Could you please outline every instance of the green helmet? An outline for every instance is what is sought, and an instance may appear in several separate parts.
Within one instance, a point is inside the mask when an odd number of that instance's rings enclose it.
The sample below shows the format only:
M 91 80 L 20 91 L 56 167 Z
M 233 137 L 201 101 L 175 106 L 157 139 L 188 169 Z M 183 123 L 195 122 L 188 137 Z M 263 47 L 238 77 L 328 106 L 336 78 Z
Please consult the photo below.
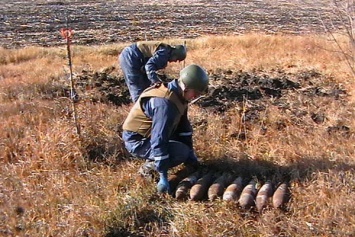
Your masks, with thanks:
M 187 54 L 186 49 L 187 48 L 183 45 L 174 45 L 176 46 L 172 46 L 172 50 L 170 58 L 170 60 L 176 60 L 181 61 L 185 60 Z
M 188 89 L 192 89 L 198 91 L 202 93 L 206 91 L 208 87 L 209 79 L 207 74 L 205 70 L 201 67 L 195 64 L 190 64 L 192 65 L 187 66 L 180 71 L 180 75 L 179 80 L 183 82 Z

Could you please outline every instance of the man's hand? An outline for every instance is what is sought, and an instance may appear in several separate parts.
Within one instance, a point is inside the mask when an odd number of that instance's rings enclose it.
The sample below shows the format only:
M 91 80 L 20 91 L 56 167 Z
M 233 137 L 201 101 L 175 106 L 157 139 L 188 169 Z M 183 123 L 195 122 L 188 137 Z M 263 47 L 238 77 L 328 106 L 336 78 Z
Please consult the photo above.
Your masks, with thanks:
M 170 188 L 167 176 L 167 173 L 166 172 L 162 172 L 160 173 L 159 174 L 160 178 L 158 183 L 157 185 L 157 189 L 158 193 L 168 193 L 170 192 Z

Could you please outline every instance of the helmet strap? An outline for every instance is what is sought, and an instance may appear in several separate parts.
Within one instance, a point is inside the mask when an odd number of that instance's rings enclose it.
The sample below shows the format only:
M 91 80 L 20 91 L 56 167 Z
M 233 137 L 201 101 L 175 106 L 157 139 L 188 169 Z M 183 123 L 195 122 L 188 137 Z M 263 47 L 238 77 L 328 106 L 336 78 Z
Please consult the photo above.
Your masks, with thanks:
M 181 91 L 185 91 L 186 88 L 187 90 L 187 88 L 183 81 L 179 79 L 178 81 L 179 87 L 183 90 Z
M 179 79 L 178 82 L 179 87 L 181 88 L 182 94 L 184 97 L 184 93 L 187 88 L 183 81 Z

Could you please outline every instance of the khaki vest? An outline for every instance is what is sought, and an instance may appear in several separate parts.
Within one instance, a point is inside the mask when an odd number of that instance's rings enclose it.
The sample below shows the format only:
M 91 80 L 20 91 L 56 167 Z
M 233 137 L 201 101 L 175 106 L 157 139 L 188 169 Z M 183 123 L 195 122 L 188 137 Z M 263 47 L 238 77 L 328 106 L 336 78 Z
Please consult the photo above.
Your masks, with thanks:
M 139 41 L 141 42 L 137 42 L 137 46 L 142 53 L 145 58 L 147 58 L 152 57 L 155 52 L 160 45 L 165 45 L 165 44 L 159 41 Z
M 128 115 L 123 125 L 123 130 L 127 130 L 139 133 L 140 134 L 145 137 L 150 137 L 152 122 L 152 120 L 145 115 L 141 107 L 141 99 L 149 97 L 156 97 L 165 98 L 173 102 L 176 106 L 179 112 L 179 116 L 176 117 L 172 125 L 175 129 L 178 124 L 182 115 L 184 114 L 187 108 L 187 102 L 182 101 L 176 93 L 170 90 L 162 83 L 158 88 L 153 86 L 146 89 L 141 95 L 138 100 L 134 105 Z

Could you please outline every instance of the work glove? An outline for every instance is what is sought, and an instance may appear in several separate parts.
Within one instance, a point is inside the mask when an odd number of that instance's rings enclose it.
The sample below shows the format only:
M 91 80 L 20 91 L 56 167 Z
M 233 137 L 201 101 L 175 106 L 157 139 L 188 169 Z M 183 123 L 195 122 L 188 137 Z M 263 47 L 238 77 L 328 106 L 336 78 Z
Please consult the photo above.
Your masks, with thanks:
M 167 175 L 167 172 L 162 172 L 160 173 L 159 174 L 159 181 L 157 185 L 157 189 L 158 193 L 168 193 L 170 192 L 170 188 Z

